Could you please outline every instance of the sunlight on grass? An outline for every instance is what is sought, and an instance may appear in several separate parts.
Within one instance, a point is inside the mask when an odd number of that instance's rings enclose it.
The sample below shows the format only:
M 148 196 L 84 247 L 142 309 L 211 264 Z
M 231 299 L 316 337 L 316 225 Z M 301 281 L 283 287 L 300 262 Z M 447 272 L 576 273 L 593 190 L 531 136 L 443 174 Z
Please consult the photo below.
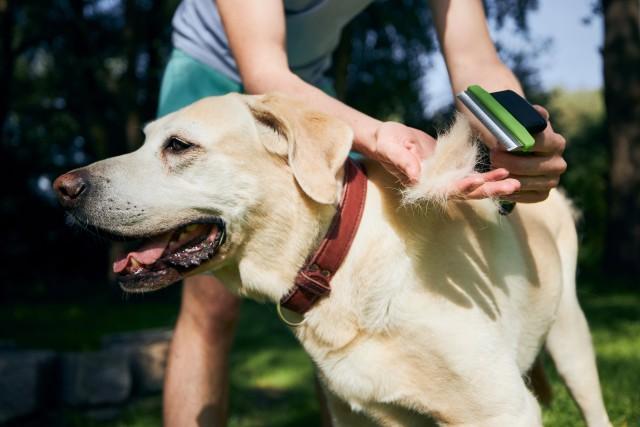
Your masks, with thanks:
M 254 386 L 264 388 L 288 388 L 298 386 L 309 381 L 313 372 L 313 369 L 310 361 L 306 354 L 298 349 L 293 349 L 281 350 L 273 347 L 273 349 L 265 350 L 258 352 L 252 357 L 244 361 L 232 365 L 234 381 L 245 386 Z
M 246 301 L 243 305 L 235 343 L 231 354 L 230 427 L 256 427 L 265 426 L 290 427 L 319 425 L 319 412 L 314 384 L 314 370 L 311 362 L 289 330 L 279 320 L 272 306 Z M 95 348 L 102 334 L 128 330 L 172 325 L 177 311 L 177 301 L 103 303 L 95 301 L 85 304 L 17 304 L 0 311 L 0 338 L 12 339 L 25 346 L 69 350 Z M 615 291 L 607 288 L 604 295 L 586 291 L 581 294 L 581 301 L 590 323 L 597 352 L 600 375 L 607 408 L 614 426 L 640 427 L 640 295 L 631 291 Z M 161 397 L 153 396 L 132 403 L 114 419 L 101 421 L 78 410 L 68 409 L 52 415 L 46 425 L 80 427 L 148 427 L 161 425 Z M 554 394 L 553 403 L 543 411 L 544 425 L 550 427 L 571 427 L 584 425 L 574 403 L 561 382 L 550 361 L 545 361 Z

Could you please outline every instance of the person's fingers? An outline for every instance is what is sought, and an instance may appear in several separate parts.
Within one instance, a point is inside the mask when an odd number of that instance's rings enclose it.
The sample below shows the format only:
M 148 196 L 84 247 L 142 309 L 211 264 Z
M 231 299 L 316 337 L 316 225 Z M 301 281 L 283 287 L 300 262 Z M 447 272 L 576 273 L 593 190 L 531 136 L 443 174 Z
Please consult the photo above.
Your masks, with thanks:
M 499 151 L 491 151 L 491 162 L 494 167 L 501 168 L 505 168 L 509 170 L 511 174 L 531 176 L 538 176 L 551 175 L 560 176 L 566 169 L 567 165 L 565 160 L 560 155 L 552 156 L 543 156 L 537 155 L 526 156 L 511 154 L 507 152 Z
M 546 191 L 528 191 L 520 192 L 510 195 L 506 195 L 501 199 L 508 201 L 523 203 L 535 203 L 543 201 L 547 199 L 550 191 Z
M 472 192 L 476 189 L 483 185 L 485 181 L 480 174 L 475 174 L 461 180 L 454 184 L 454 188 L 453 193 L 457 195 L 462 198 L 467 194 Z
M 421 131 L 396 122 L 383 122 L 376 132 L 376 143 L 372 158 L 378 161 L 391 173 L 405 185 L 417 183 L 420 177 L 422 160 L 433 153 L 436 143 L 435 139 Z
M 499 181 L 507 178 L 509 174 L 506 169 L 498 169 L 483 173 L 474 174 L 463 179 L 454 184 L 454 193 L 458 195 L 461 198 L 466 198 L 466 195 L 471 193 L 487 182 Z
M 531 153 L 556 153 L 560 154 L 563 153 L 566 146 L 566 141 L 563 136 L 555 132 L 551 126 L 547 126 L 546 130 L 534 136 L 535 138 L 535 142 Z
M 487 182 L 473 191 L 465 195 L 464 198 L 469 199 L 499 198 L 500 198 L 512 195 L 520 189 L 520 184 L 517 180 L 510 178 L 499 181 Z
M 390 173 L 400 182 L 404 185 L 408 185 L 409 184 L 409 180 L 406 175 L 397 168 L 396 165 L 392 164 L 393 163 L 380 162 L 381 165 Z
M 503 168 L 499 168 L 480 174 L 484 180 L 485 181 L 498 181 L 507 178 L 509 175 L 509 171 Z
M 548 191 L 558 186 L 559 180 L 559 176 L 527 176 L 511 175 L 511 177 L 518 180 L 521 184 L 521 192 L 536 191 Z
M 421 160 L 426 158 L 430 156 L 433 152 L 435 148 L 436 141 L 426 133 L 416 130 L 415 129 L 411 139 L 409 139 L 404 142 L 404 146 Z
M 546 109 L 539 105 L 532 106 L 542 115 L 547 122 L 547 125 L 543 132 L 538 133 L 535 137 L 535 144 L 532 150 L 533 152 L 552 153 L 562 153 L 566 146 L 566 141 L 564 137 L 554 131 L 549 119 L 549 113 Z
M 406 143 L 405 144 L 405 148 L 414 156 L 421 159 L 424 158 L 424 151 L 420 145 L 416 142 L 408 142 Z
M 413 156 L 412 156 L 405 162 L 404 169 L 404 173 L 406 176 L 409 185 L 415 184 L 419 181 L 421 169 L 421 165 L 419 159 Z
M 550 120 L 550 116 L 549 112 L 545 108 L 540 105 L 536 104 L 534 104 L 533 107 L 535 109 L 542 115 L 547 122 Z
M 412 153 L 405 149 L 393 153 L 392 160 L 390 159 L 380 160 L 380 162 L 386 170 L 393 174 L 403 185 L 412 185 L 417 183 L 420 177 L 421 165 L 419 159 Z
M 419 149 L 419 155 L 420 159 L 424 159 L 432 156 L 436 148 L 437 142 L 434 138 L 425 132 L 419 131 L 417 137 L 417 145 Z
M 394 157 L 402 172 L 406 178 L 405 183 L 414 184 L 418 182 L 420 178 L 422 167 L 422 161 L 426 156 L 425 147 L 423 147 L 420 141 L 414 140 L 396 153 Z

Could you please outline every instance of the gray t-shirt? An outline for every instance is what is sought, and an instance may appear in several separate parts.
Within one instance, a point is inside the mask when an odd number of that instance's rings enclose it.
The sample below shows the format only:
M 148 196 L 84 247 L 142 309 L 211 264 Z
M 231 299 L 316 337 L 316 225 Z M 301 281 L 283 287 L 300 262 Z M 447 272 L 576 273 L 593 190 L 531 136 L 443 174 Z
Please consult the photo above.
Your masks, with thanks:
M 286 24 L 286 43 L 289 65 L 292 71 L 309 83 L 320 84 L 331 63 L 331 54 L 338 44 L 343 27 L 374 0 L 284 0 Z M 242 83 L 220 18 L 215 0 L 182 0 L 173 17 L 173 43 L 175 47 L 182 50 L 197 60 L 224 74 L 236 82 Z

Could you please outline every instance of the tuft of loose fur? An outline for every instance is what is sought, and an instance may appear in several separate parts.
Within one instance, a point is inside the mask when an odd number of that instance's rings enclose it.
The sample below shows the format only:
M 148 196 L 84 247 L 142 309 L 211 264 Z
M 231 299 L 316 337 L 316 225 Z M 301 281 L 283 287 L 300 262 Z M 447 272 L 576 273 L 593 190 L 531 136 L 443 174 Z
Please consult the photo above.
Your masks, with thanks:
M 479 152 L 471 131 L 469 123 L 462 113 L 458 113 L 452 126 L 445 133 L 438 135 L 436 148 L 434 154 L 422 162 L 421 176 L 417 184 L 403 190 L 403 200 L 404 204 L 431 203 L 442 206 L 452 197 L 456 195 L 457 190 L 454 183 L 474 173 L 474 169 L 479 157 Z

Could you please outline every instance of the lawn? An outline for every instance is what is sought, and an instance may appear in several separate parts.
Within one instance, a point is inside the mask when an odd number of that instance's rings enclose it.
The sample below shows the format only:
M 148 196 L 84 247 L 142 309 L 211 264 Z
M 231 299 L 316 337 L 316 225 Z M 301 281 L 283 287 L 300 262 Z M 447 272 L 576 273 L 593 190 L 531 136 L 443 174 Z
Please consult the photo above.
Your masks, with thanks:
M 272 307 L 245 301 L 231 361 L 231 427 L 318 425 L 318 410 L 314 395 L 313 370 L 310 362 L 290 333 L 278 320 Z M 4 307 L 0 312 L 0 339 L 11 339 L 26 347 L 43 347 L 64 350 L 89 349 L 97 347 L 101 334 L 120 331 L 172 325 L 177 311 L 177 293 L 172 290 L 174 298 L 149 297 L 110 302 L 97 300 L 79 304 L 15 304 Z M 607 407 L 614 426 L 640 427 L 640 295 L 628 286 L 596 294 L 592 289 L 603 288 L 590 285 L 579 295 L 592 329 Z M 99 422 L 100 413 L 91 415 L 73 410 L 51 413 L 32 421 L 34 425 L 116 427 L 143 427 L 160 425 L 160 398 L 156 396 L 139 400 L 111 419 Z M 554 399 L 550 407 L 544 410 L 544 426 L 576 426 L 583 425 L 575 405 L 564 389 L 551 365 L 547 360 L 547 372 L 553 387 Z

